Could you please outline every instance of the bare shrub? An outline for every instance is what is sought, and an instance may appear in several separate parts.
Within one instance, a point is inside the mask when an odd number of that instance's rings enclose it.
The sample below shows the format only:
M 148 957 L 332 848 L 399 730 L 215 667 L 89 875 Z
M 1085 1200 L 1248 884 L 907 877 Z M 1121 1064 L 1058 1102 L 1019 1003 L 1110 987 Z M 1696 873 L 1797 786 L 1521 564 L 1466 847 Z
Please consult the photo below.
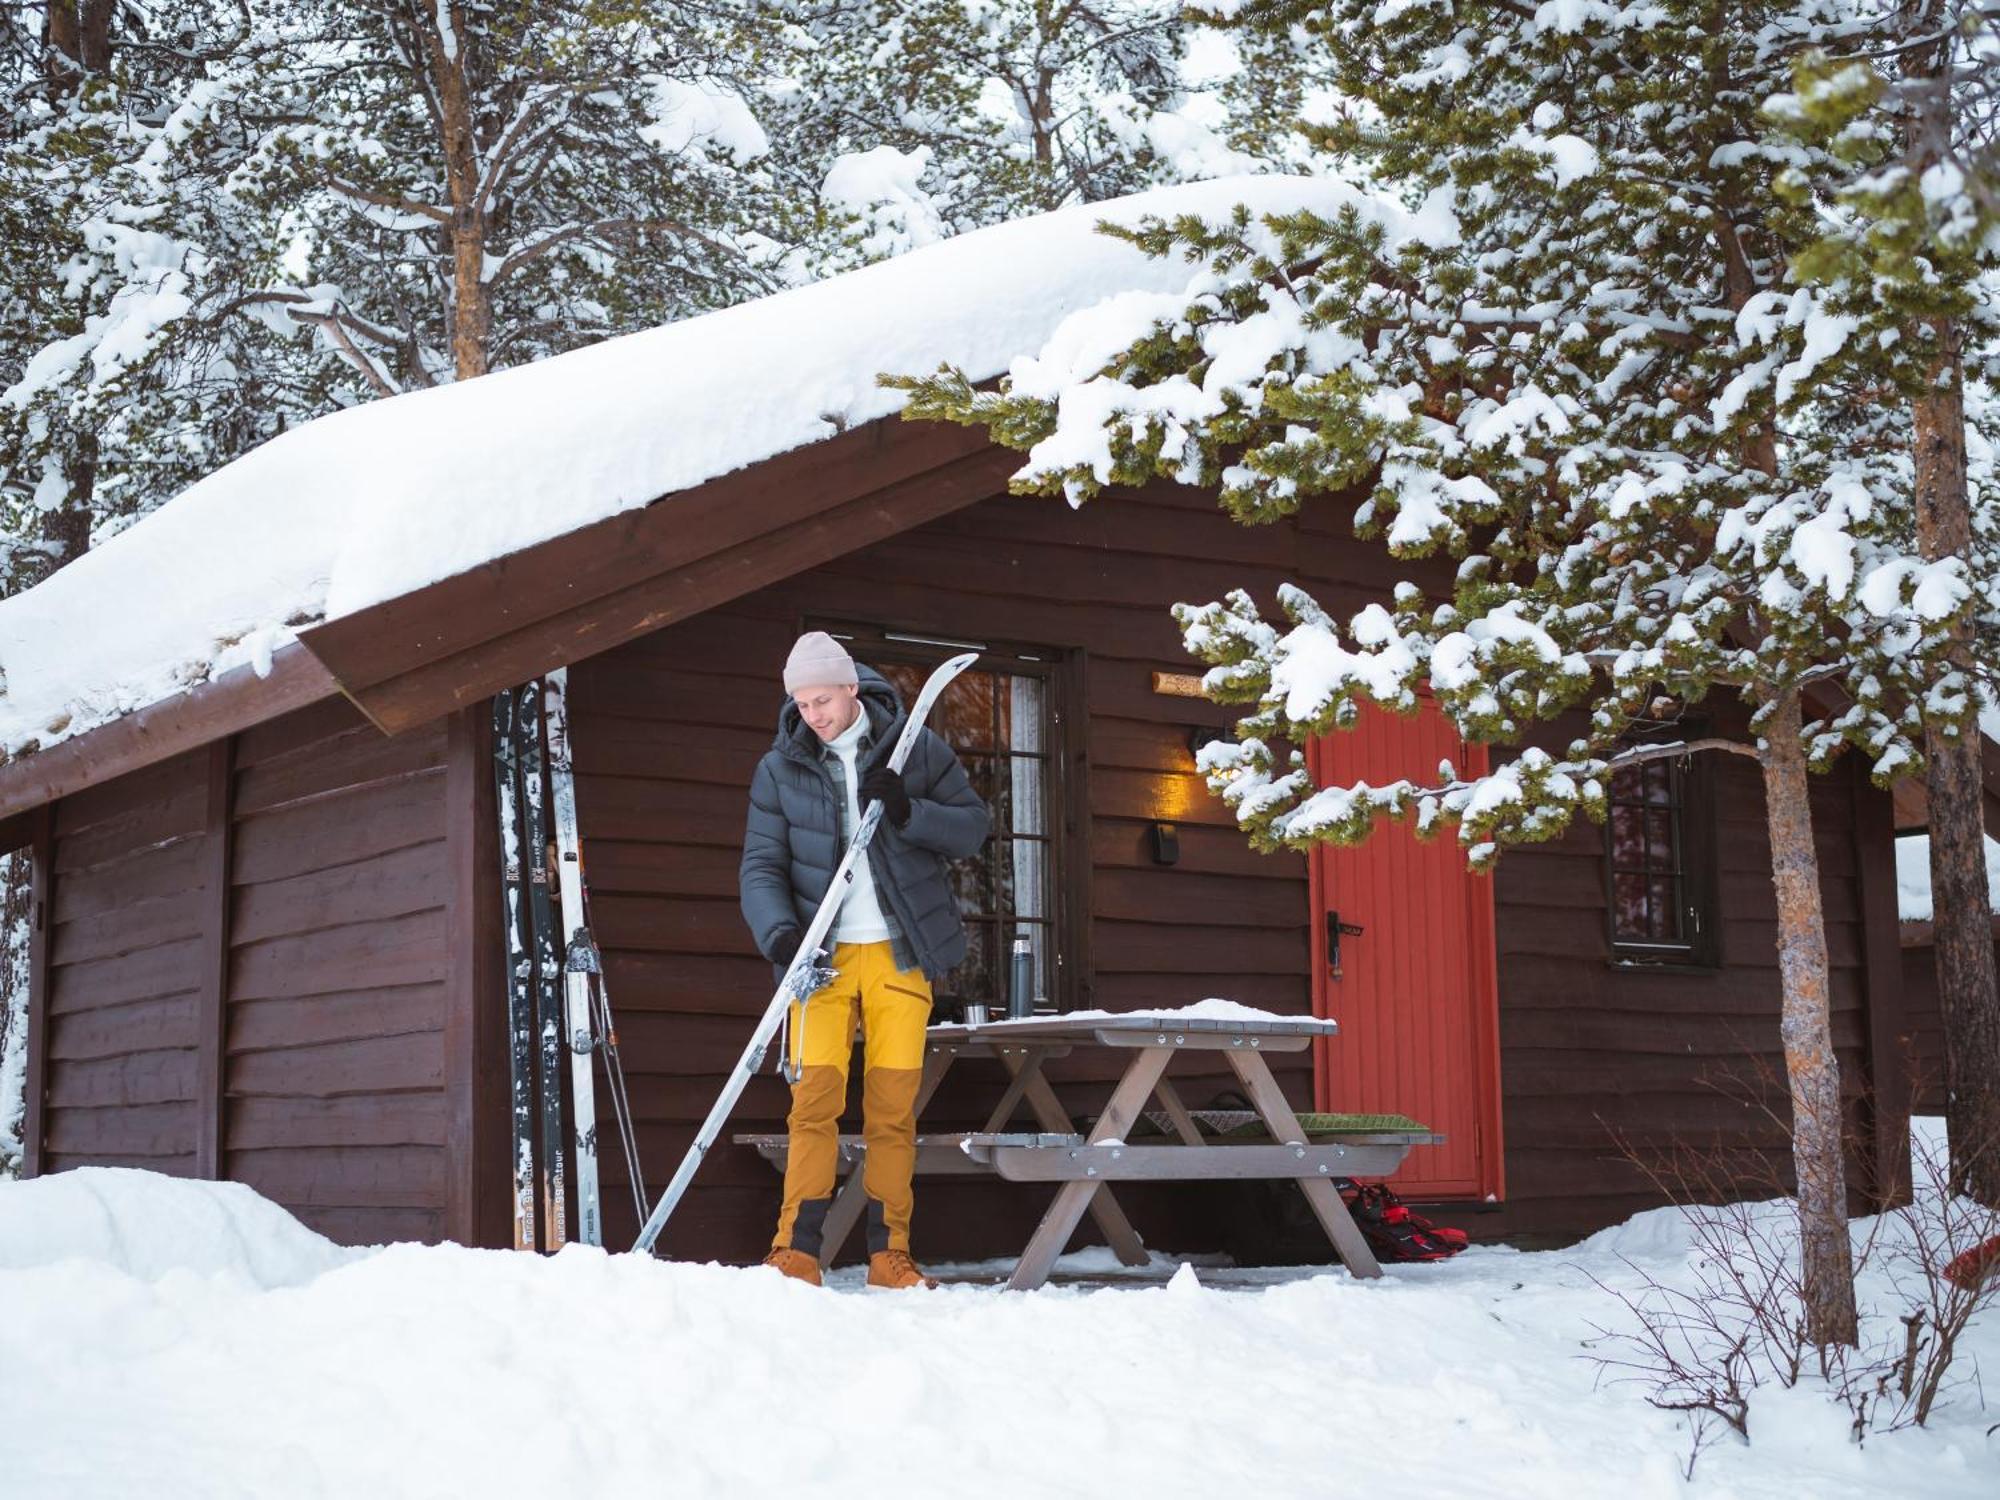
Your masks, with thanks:
M 1637 1383 L 1652 1405 L 1684 1416 L 1691 1439 L 1684 1472 L 1690 1477 L 1702 1451 L 1718 1439 L 1750 1440 L 1752 1398 L 1758 1387 L 1816 1382 L 1848 1411 L 1855 1440 L 1928 1422 L 1950 1391 L 1978 1386 L 1978 1370 L 1963 1353 L 1966 1329 L 2000 1301 L 2000 1265 L 1959 1282 L 1946 1269 L 2000 1234 L 2000 1211 L 1951 1192 L 1950 1156 L 1940 1141 L 1919 1140 L 1908 1199 L 1854 1225 L 1856 1274 L 1864 1289 L 1859 1344 L 1818 1346 L 1809 1338 L 1796 1215 L 1779 1156 L 1721 1143 L 1644 1153 L 1620 1142 L 1622 1152 L 1678 1210 L 1690 1241 L 1686 1268 L 1664 1276 L 1623 1257 L 1637 1284 L 1628 1288 L 1592 1278 L 1623 1310 L 1587 1341 L 1602 1378 Z

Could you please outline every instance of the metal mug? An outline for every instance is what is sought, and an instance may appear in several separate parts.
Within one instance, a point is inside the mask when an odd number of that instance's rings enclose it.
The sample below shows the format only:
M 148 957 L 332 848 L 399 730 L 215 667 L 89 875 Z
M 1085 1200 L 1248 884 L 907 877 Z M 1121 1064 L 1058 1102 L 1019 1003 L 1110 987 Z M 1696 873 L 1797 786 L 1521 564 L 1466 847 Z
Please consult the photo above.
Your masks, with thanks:
M 966 1003 L 963 1007 L 963 1023 L 969 1026 L 979 1026 L 987 1024 L 989 1019 L 988 1006 L 982 1003 Z

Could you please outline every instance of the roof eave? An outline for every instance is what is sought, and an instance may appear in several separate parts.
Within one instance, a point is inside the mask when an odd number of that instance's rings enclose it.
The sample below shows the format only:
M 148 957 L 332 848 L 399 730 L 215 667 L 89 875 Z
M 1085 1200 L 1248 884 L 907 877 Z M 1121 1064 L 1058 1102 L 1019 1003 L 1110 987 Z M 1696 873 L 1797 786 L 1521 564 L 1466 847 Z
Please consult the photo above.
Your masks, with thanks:
M 829 437 L 307 630 L 273 654 L 267 676 L 244 667 L 0 765 L 0 850 L 26 841 L 25 815 L 42 805 L 342 693 L 384 733 L 399 733 L 546 671 L 592 655 L 1000 492 L 1020 457 L 988 442 L 983 431 L 889 417 Z
M 273 652 L 266 675 L 244 665 L 178 694 L 155 702 L 44 749 L 16 757 L 0 766 L 0 820 L 9 820 L 112 777 L 153 764 L 290 711 L 339 694 L 339 685 L 312 653 L 294 641 Z M 10 829 L 0 832 L 0 846 L 18 847 Z
M 982 430 L 889 417 L 865 424 L 477 567 L 424 589 L 307 629 L 300 636 L 362 712 L 387 733 L 398 733 L 560 665 L 576 662 L 1002 491 L 1020 456 L 990 443 Z

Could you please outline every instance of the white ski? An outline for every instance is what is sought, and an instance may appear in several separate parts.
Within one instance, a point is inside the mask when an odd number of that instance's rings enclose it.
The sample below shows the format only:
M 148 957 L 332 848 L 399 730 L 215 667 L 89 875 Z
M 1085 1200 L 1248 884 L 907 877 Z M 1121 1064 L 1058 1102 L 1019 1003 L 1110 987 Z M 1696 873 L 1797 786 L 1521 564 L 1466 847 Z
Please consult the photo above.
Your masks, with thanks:
M 792 1004 L 797 976 L 810 966 L 853 883 L 855 865 L 864 856 L 883 814 L 880 801 L 868 802 L 854 837 L 835 871 L 826 894 L 740 1058 L 676 1172 L 649 1215 L 634 1246 L 635 1251 L 649 1252 L 712 1146 Z M 966 653 L 946 661 L 931 674 L 910 710 L 887 765 L 900 773 L 932 708 L 951 681 L 977 660 L 977 653 Z
M 592 1055 L 596 1046 L 591 1007 L 591 975 L 599 967 L 585 913 L 581 851 L 569 737 L 566 669 L 556 668 L 544 680 L 544 711 L 547 727 L 560 913 L 567 938 L 563 944 L 565 1018 L 571 1062 L 571 1099 L 579 1241 L 594 1246 L 603 1245 L 598 1166 L 596 1096 Z
M 589 1072 L 588 1055 L 593 1052 L 602 1058 L 605 1087 L 613 1109 L 638 1223 L 649 1214 L 633 1116 L 602 961 L 590 919 L 590 898 L 576 803 L 573 749 L 570 740 L 566 668 L 557 667 L 545 679 L 546 716 L 550 743 L 550 771 L 559 874 L 559 895 L 569 935 L 564 955 L 567 1013 L 573 1056 L 573 1092 L 590 1099 L 588 1119 L 576 1121 L 580 1160 L 586 1135 L 591 1143 L 592 1197 L 596 1196 L 595 1170 L 596 1136 L 595 1101 L 578 1075 Z M 601 1233 L 587 1242 L 602 1244 Z
M 521 779 L 520 830 L 526 875 L 526 896 L 533 960 L 542 1146 L 539 1180 L 546 1248 L 558 1251 L 567 1240 L 567 1154 L 563 1146 L 560 1071 L 563 1042 L 558 949 L 550 887 L 542 739 L 542 683 L 533 678 L 516 691 L 516 727 Z

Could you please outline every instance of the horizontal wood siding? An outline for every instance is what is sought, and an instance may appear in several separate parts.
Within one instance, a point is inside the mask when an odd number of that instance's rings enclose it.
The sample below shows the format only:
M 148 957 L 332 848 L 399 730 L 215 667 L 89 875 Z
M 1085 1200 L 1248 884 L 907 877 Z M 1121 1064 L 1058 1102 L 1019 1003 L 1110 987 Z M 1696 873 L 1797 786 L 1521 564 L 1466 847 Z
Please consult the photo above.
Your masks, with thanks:
M 1033 643 L 1061 653 L 1081 716 L 1067 794 L 1085 899 L 1077 1002 L 1129 1010 L 1223 996 L 1284 1013 L 1310 1011 L 1308 889 L 1303 857 L 1253 853 L 1195 772 L 1189 732 L 1226 726 L 1224 708 L 1153 691 L 1153 672 L 1188 670 L 1167 605 L 1300 580 L 1342 614 L 1381 597 L 1398 577 L 1442 581 L 1353 543 L 1335 509 L 1257 529 L 1234 525 L 1205 497 L 1165 486 L 1104 496 L 1078 512 L 1048 500 L 999 495 L 578 663 L 572 672 L 578 790 L 597 925 L 652 1187 L 673 1170 L 771 987 L 737 909 L 736 877 L 750 773 L 774 733 L 784 654 L 807 618 L 845 618 L 917 634 Z M 43 1163 L 116 1162 L 189 1173 L 197 1163 L 201 987 L 224 970 L 221 1166 L 340 1240 L 431 1239 L 479 1222 L 470 1180 L 497 1203 L 502 1141 L 468 1170 L 465 1114 L 491 1138 L 505 1117 L 493 1047 L 501 1011 L 493 973 L 469 977 L 467 946 L 497 943 L 490 920 L 446 920 L 453 890 L 495 895 L 463 818 L 455 844 L 447 832 L 452 745 L 462 802 L 485 774 L 480 736 L 435 723 L 388 740 L 331 700 L 241 733 L 229 751 L 227 859 L 207 846 L 212 757 L 195 751 L 62 800 L 49 837 Z M 1680 972 L 1612 966 L 1606 954 L 1601 831 L 1586 824 L 1551 844 L 1509 852 L 1495 878 L 1507 1204 L 1461 1218 L 1478 1232 L 1544 1240 L 1583 1233 L 1657 1199 L 1627 1154 L 1711 1141 L 1750 1146 L 1752 1162 L 1783 1161 L 1782 1121 L 1774 905 L 1755 768 L 1731 756 L 1713 768 L 1723 967 Z M 1812 792 L 1826 892 L 1836 1038 L 1852 1094 L 1871 1046 L 1852 788 L 1836 777 Z M 777 1177 L 751 1153 L 726 1145 L 712 1156 L 663 1243 L 667 1253 L 751 1260 L 763 1252 L 777 1205 Z M 928 1256 L 976 1256 L 1017 1250 L 1049 1189 L 927 1182 L 919 1198 L 917 1245 Z M 1227 1194 L 1130 1190 L 1120 1196 L 1154 1244 L 1199 1249 L 1223 1241 L 1233 1212 Z M 931 1127 L 978 1124 L 1004 1087 L 999 1070 L 967 1063 L 925 1117 Z M 1106 1097 L 1117 1061 L 1087 1053 L 1062 1064 L 1067 1098 L 1087 1113 Z M 628 1244 L 636 1226 L 617 1150 L 602 1151 L 608 1244 Z M 731 1130 L 781 1128 L 787 1090 L 768 1073 L 752 1081 Z M 227 951 L 218 957 L 206 878 L 228 871 Z M 1312 1097 L 1308 1053 L 1279 1062 L 1282 1085 L 1301 1107 Z M 1232 1086 L 1225 1072 L 1183 1074 L 1182 1095 L 1198 1107 Z M 1148 831 L 1159 820 L 1179 828 L 1179 862 L 1156 864 Z M 1924 1006 L 1912 979 L 1904 1024 L 1922 1033 Z M 483 996 L 490 1057 L 473 1056 Z
M 1081 1002 L 1127 1009 L 1224 996 L 1285 1013 L 1310 1011 L 1305 860 L 1252 852 L 1194 770 L 1189 730 L 1226 724 L 1225 709 L 1152 691 L 1151 673 L 1189 669 L 1166 606 L 1246 585 L 1268 601 L 1279 582 L 1301 580 L 1341 612 L 1381 596 L 1399 576 L 1441 581 L 1355 544 L 1338 517 L 1241 528 L 1202 496 L 1165 486 L 1106 496 L 1077 511 L 1045 499 L 999 496 L 582 663 L 574 670 L 580 807 L 597 920 L 651 1178 L 662 1181 L 684 1149 L 770 987 L 737 908 L 736 878 L 749 776 L 774 731 L 784 654 L 806 618 L 840 617 L 918 634 L 1034 643 L 1082 655 L 1091 965 Z M 1619 1151 L 1726 1135 L 1775 1151 L 1783 1133 L 1718 1086 L 1741 1077 L 1768 1102 L 1765 1071 L 1778 1067 L 1775 913 L 1755 768 L 1732 759 L 1714 777 L 1722 854 L 1723 969 L 1697 974 L 1616 969 L 1606 961 L 1601 833 L 1594 825 L 1503 860 L 1496 889 L 1509 1204 L 1465 1220 L 1482 1231 L 1543 1238 L 1583 1233 L 1657 1198 Z M 663 1242 L 668 1254 L 750 1259 L 763 1252 L 777 1204 L 777 1177 L 746 1150 L 716 1151 Z M 1849 1075 L 1858 1079 L 1865 1031 L 1849 792 L 1844 782 L 1814 789 L 1828 899 L 1837 1037 Z M 1017 1248 L 1045 1193 L 983 1184 L 929 1183 L 920 1194 L 916 1239 L 930 1256 L 994 1254 Z M 1142 1230 L 1157 1243 L 1194 1248 L 1219 1241 L 1222 1197 L 1121 1191 Z M 975 1125 L 1001 1092 L 1001 1074 L 969 1064 L 926 1113 L 926 1126 Z M 781 1129 L 787 1092 L 768 1074 L 753 1081 L 731 1130 Z M 1073 1100 L 1094 1109 L 1111 1083 L 1107 1059 L 1081 1056 L 1065 1066 Z M 608 1237 L 622 1241 L 631 1212 L 606 1152 Z M 1155 820 L 1180 828 L 1180 862 L 1156 865 L 1147 837 Z M 1311 1096 L 1304 1054 L 1280 1066 L 1285 1089 L 1302 1106 Z M 1212 1072 L 1182 1082 L 1189 1102 L 1203 1105 L 1232 1082 Z
M 1088 714 L 1078 736 L 1086 784 L 1072 800 L 1095 899 L 1084 1002 L 1122 1008 L 1183 1003 L 1218 994 L 1285 1011 L 1307 1013 L 1304 859 L 1251 854 L 1193 771 L 1189 728 L 1225 722 L 1213 705 L 1154 694 L 1151 672 L 1186 669 L 1166 604 L 1246 582 L 1269 588 L 1294 571 L 1297 535 L 1289 525 L 1250 533 L 1230 523 L 1206 498 L 1165 490 L 1098 501 L 1079 514 L 1049 501 L 1000 496 L 583 663 L 574 668 L 579 798 L 596 917 L 651 1177 L 664 1180 L 703 1115 L 770 987 L 770 969 L 755 953 L 738 907 L 737 876 L 750 774 L 775 733 L 783 657 L 806 617 L 836 617 L 958 638 L 1000 638 L 1077 653 Z M 664 1241 L 668 1253 L 752 1259 L 766 1247 L 777 1204 L 777 1176 L 752 1154 L 729 1146 L 713 1155 Z M 918 1208 L 918 1243 L 930 1255 L 988 1254 L 1018 1247 L 1047 1191 L 925 1183 Z M 968 1062 L 926 1114 L 926 1127 L 977 1124 L 1004 1087 L 998 1068 Z M 1165 1244 L 1203 1236 L 1201 1205 L 1135 1190 L 1122 1193 L 1142 1230 Z M 731 1130 L 782 1128 L 786 1089 L 766 1075 L 753 1082 Z M 1071 1063 L 1072 1099 L 1094 1109 L 1111 1084 L 1106 1058 Z M 1153 863 L 1146 836 L 1156 818 L 1181 825 L 1181 860 L 1172 870 Z M 1234 1081 L 1219 1068 L 1187 1075 L 1183 1092 L 1199 1105 Z M 1310 1100 L 1310 1060 L 1303 1054 L 1280 1065 L 1287 1090 L 1302 1107 Z M 632 1208 L 615 1181 L 606 1183 L 608 1237 L 623 1239 Z
M 196 1171 L 198 1050 L 197 997 L 202 978 L 207 752 L 199 749 L 65 798 L 55 806 L 48 883 L 47 1002 L 41 1171 L 88 1165 L 123 1165 L 188 1176 Z
M 224 1175 L 248 1183 L 335 1239 L 353 1243 L 442 1238 L 445 1201 L 444 995 L 448 970 L 443 721 L 387 739 L 343 702 L 328 702 L 243 733 L 235 746 L 228 1003 L 225 1036 Z
M 1911 1108 L 1917 1114 L 1941 1115 L 1945 1107 L 1945 1040 L 1934 948 L 1929 940 L 1926 923 L 1925 940 L 1908 944 L 1900 949 L 1900 969 L 1903 986 L 1902 1040 L 1911 1072 Z M 2000 943 L 1996 943 L 1996 961 L 2000 961 Z
M 1502 1214 L 1459 1219 L 1471 1227 L 1531 1240 L 1573 1238 L 1659 1200 L 1639 1161 L 1659 1162 L 1685 1148 L 1743 1148 L 1779 1169 L 1787 1159 L 1789 1115 L 1777 1018 L 1776 911 L 1758 768 L 1746 758 L 1722 755 L 1710 769 L 1718 838 L 1716 909 L 1721 919 L 1721 967 L 1708 970 L 1648 969 L 1609 963 L 1604 900 L 1603 829 L 1581 821 L 1561 840 L 1508 851 L 1496 872 L 1504 1128 L 1507 1143 L 1508 1201 Z M 1852 1121 L 1867 1085 L 1867 997 L 1849 778 L 1841 774 L 1814 779 L 1811 800 L 1826 909 L 1834 1037 Z

